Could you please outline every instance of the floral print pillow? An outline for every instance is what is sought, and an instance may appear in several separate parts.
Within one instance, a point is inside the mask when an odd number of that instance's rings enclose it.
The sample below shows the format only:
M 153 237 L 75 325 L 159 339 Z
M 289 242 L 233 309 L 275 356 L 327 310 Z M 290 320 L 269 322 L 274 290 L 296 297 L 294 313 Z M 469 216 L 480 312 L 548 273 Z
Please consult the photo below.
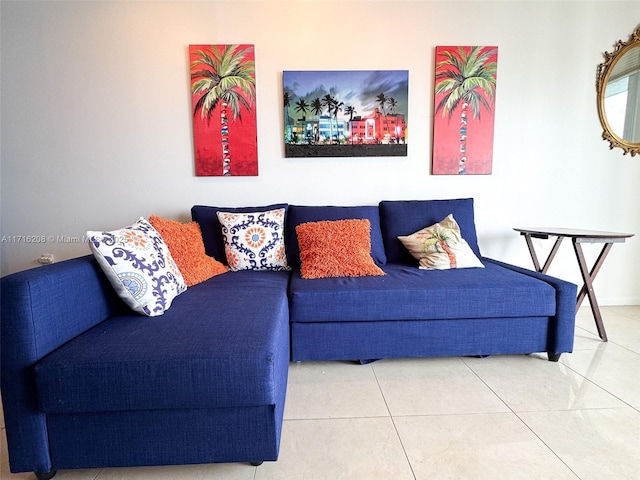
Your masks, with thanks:
M 289 269 L 285 253 L 284 230 L 285 209 L 283 208 L 263 212 L 241 213 L 217 211 L 217 215 L 222 228 L 227 263 L 231 271 L 248 270 L 264 270 L 281 271 Z
M 88 231 L 89 244 L 94 256 L 119 296 L 133 310 L 148 317 L 162 315 L 171 305 L 173 299 L 187 289 L 184 279 L 161 236 L 146 219 L 141 218 L 129 227 L 111 231 Z

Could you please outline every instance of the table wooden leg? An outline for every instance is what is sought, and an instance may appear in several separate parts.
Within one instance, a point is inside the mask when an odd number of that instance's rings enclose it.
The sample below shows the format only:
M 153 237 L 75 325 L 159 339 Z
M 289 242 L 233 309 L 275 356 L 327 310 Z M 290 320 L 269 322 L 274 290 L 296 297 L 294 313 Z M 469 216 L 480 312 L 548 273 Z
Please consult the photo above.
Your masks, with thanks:
M 532 239 L 530 234 L 525 234 L 525 239 L 536 271 L 542 273 L 547 273 L 548 270 L 561 244 L 564 237 L 557 237 L 553 247 L 547 258 L 543 267 L 541 267 L 533 244 Z
M 551 251 L 541 271 L 541 273 L 545 273 L 546 274 L 561 244 L 564 237 L 557 237 L 557 238 Z
M 533 243 L 531 238 L 531 234 L 525 233 L 524 235 L 528 249 L 534 265 L 535 271 L 540 272 L 541 270 L 538 258 L 534 248 Z
M 606 343 L 608 340 L 602 318 L 593 287 L 593 282 L 613 244 L 611 243 L 606 243 L 596 261 L 590 272 L 588 269 L 580 242 L 573 239 L 574 248 L 584 283 L 577 298 L 576 305 L 576 314 L 585 297 L 588 296 L 591 308 L 595 321 L 599 336 Z

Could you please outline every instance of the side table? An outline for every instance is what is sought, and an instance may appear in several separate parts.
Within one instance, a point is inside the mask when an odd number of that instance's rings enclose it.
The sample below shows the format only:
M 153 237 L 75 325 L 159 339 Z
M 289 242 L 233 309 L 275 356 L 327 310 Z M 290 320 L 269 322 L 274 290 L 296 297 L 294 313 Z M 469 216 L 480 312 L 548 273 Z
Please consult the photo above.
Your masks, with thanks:
M 634 234 L 587 230 L 563 228 L 513 228 L 524 236 L 536 271 L 543 273 L 547 272 L 564 238 L 571 238 L 584 283 L 579 292 L 576 303 L 576 313 L 580 307 L 585 297 L 588 296 L 591 308 L 599 335 L 604 343 L 608 340 L 593 287 L 593 282 L 611 248 L 614 243 L 622 243 Z M 532 238 L 546 239 L 550 237 L 557 237 L 552 249 L 543 266 L 541 267 L 533 245 Z M 603 248 L 590 271 L 587 266 L 582 249 L 581 243 L 604 243 Z

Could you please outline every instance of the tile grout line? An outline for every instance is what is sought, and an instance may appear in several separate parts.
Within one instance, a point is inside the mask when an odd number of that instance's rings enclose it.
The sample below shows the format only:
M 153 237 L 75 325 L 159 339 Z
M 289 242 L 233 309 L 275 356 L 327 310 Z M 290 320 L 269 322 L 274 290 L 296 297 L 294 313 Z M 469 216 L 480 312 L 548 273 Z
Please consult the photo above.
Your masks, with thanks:
M 592 384 L 601 389 L 624 404 L 633 409 L 640 412 L 640 408 L 637 408 L 632 405 L 607 389 L 588 378 L 582 375 L 571 367 L 571 366 L 563 362 L 561 362 L 564 366 L 576 374 L 580 376 Z M 613 344 L 622 349 L 636 355 L 640 356 L 640 354 L 634 350 L 618 343 L 613 340 L 609 340 L 608 344 L 609 343 Z M 586 328 L 576 325 L 575 328 L 586 332 L 593 335 L 597 337 L 597 333 L 592 332 Z M 627 315 L 624 315 L 613 312 L 614 314 L 622 316 L 626 319 L 631 321 L 635 321 L 635 319 Z M 584 349 L 580 351 L 590 350 L 588 351 L 597 350 L 598 349 Z M 575 336 L 575 329 L 574 330 L 574 338 Z
M 549 445 L 524 421 L 518 413 L 512 410 L 513 413 L 518 420 L 548 449 L 562 464 L 566 466 L 569 471 L 578 479 L 582 478 L 561 458 L 558 453 L 553 450 L 550 445 Z
M 99 469 L 99 470 L 96 474 L 94 478 L 93 476 L 93 480 L 97 480 L 101 475 L 103 473 L 104 469 Z
M 565 363 L 561 364 L 575 374 L 581 377 L 586 381 L 610 395 L 614 398 L 618 400 L 626 406 L 637 411 L 638 409 L 604 387 L 595 382 L 595 381 L 588 378 L 581 374 L 570 366 Z M 581 408 L 576 410 L 597 410 L 602 409 L 623 408 L 621 407 L 603 407 L 601 408 Z
M 628 351 L 632 353 L 640 356 L 640 352 L 635 351 L 631 348 L 616 342 L 615 339 L 609 339 L 607 343 L 615 345 Z M 598 341 L 604 343 L 598 336 L 597 334 L 583 327 L 576 325 L 575 328 L 594 336 Z M 582 350 L 594 350 L 592 349 L 586 349 L 579 349 Z M 636 321 L 629 317 L 628 317 L 632 321 Z M 574 337 L 575 335 L 575 329 L 574 331 Z
M 527 430 L 528 430 L 569 470 L 577 479 L 581 480 L 581 478 L 545 441 L 530 427 L 506 401 L 501 398 L 487 382 L 467 363 L 463 357 L 459 357 L 465 365 L 509 410 Z M 542 358 L 541 361 L 545 361 Z
M 410 469 L 412 475 L 414 480 L 418 479 L 417 478 L 413 466 L 410 460 L 403 441 L 396 424 L 395 419 L 389 408 L 388 403 L 381 386 L 375 370 L 374 365 L 371 365 L 371 369 L 377 384 L 386 407 L 395 432 L 397 436 Z

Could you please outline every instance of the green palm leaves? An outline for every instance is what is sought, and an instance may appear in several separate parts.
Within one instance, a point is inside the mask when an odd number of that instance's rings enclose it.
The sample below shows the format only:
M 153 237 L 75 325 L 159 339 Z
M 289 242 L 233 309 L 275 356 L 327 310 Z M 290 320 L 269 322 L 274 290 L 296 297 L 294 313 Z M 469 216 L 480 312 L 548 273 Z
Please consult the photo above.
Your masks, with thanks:
M 222 51 L 216 45 L 212 45 L 210 53 L 202 50 L 196 52 L 200 58 L 191 63 L 192 95 L 202 94 L 194 109 L 194 116 L 200 109 L 202 119 L 210 119 L 214 111 L 220 102 L 226 103 L 231 110 L 234 119 L 241 118 L 241 106 L 250 110 L 255 100 L 255 80 L 254 76 L 255 66 L 253 61 L 245 59 L 246 55 L 252 51 L 252 47 L 240 48 L 236 45 L 231 45 Z
M 461 102 L 469 104 L 473 118 L 480 118 L 481 106 L 491 112 L 495 97 L 497 62 L 488 60 L 497 53 L 497 49 L 484 49 L 478 46 L 473 46 L 467 53 L 463 47 L 458 47 L 457 51 L 446 51 L 440 52 L 446 59 L 436 64 L 436 82 L 435 91 L 436 95 L 444 95 L 436 108 L 436 113 L 442 110 L 443 117 L 447 116 L 449 120 Z

